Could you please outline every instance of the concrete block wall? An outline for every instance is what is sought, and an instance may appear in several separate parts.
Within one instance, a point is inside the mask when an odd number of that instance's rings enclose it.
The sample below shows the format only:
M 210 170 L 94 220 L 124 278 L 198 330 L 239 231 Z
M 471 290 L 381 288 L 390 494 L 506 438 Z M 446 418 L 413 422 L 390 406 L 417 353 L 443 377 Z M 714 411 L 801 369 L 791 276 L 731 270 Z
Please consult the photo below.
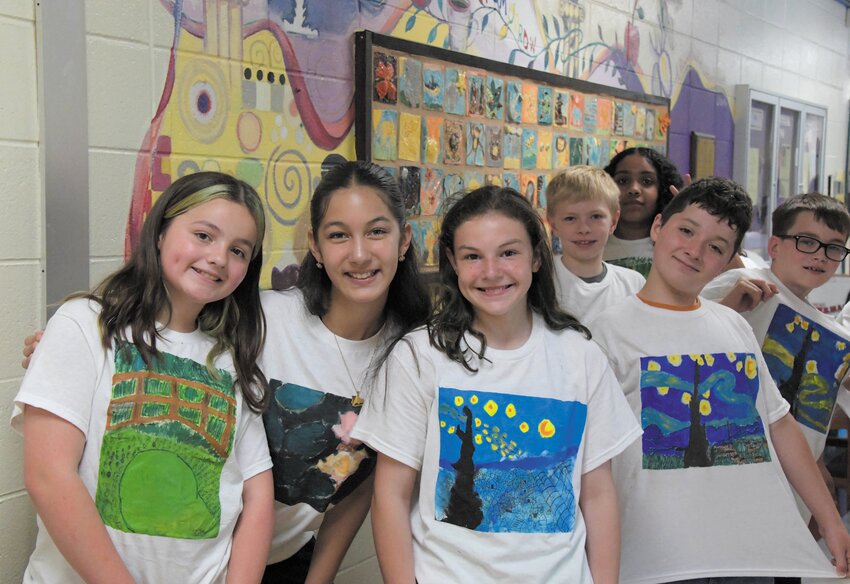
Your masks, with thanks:
M 4 471 L 0 474 L 0 583 L 20 582 L 34 540 L 35 528 L 34 512 L 24 488 L 21 460 L 22 439 L 8 426 L 12 400 L 23 374 L 19 364 L 21 338 L 43 321 L 44 306 L 42 195 L 39 161 L 39 128 L 36 53 L 36 24 L 33 0 L 14 0 L 0 3 L 0 166 L 0 191 L 4 205 L 0 217 L 0 329 L 4 330 L 0 338 L 0 462 Z
M 833 0 L 640 0 L 534 0 L 535 13 L 554 15 L 569 5 L 583 13 L 580 25 L 586 41 L 596 40 L 599 30 L 611 49 L 621 48 L 627 23 L 633 22 L 640 35 L 640 51 L 631 71 L 650 92 L 658 79 L 675 108 L 693 67 L 702 83 L 687 114 L 694 119 L 707 116 L 711 100 L 726 99 L 734 109 L 734 86 L 739 83 L 826 106 L 829 112 L 825 158 L 827 175 L 842 176 L 845 165 L 850 91 L 850 29 L 845 26 L 845 9 Z M 20 381 L 19 354 L 20 338 L 43 322 L 44 313 L 42 172 L 39 165 L 39 120 L 36 0 L 4 0 L 0 5 L 0 157 L 0 191 L 6 204 L 0 219 L 0 361 L 0 459 L 5 467 L 0 479 L 0 584 L 18 582 L 34 538 L 34 520 L 21 478 L 21 440 L 7 426 L 11 400 Z M 89 199 L 90 281 L 93 285 L 122 262 L 125 231 L 137 156 L 163 90 L 174 31 L 174 19 L 160 0 L 85 0 L 86 45 Z M 380 581 L 368 521 L 346 559 L 338 584 L 360 584 Z M 380 29 L 394 11 L 400 24 L 390 34 L 406 35 L 404 23 L 414 9 L 408 0 L 389 0 L 379 17 L 369 3 L 342 2 L 360 28 Z M 449 39 L 453 48 L 492 58 L 505 59 L 512 47 L 497 36 L 497 28 L 467 39 L 462 33 Z M 481 4 L 525 11 L 526 0 L 486 1 Z M 453 12 L 449 16 L 452 31 L 465 32 L 467 14 Z M 671 128 L 671 146 L 687 144 L 686 132 Z M 530 19 L 522 21 L 539 40 L 543 35 Z M 718 146 L 718 158 L 731 153 L 731 143 Z M 201 0 L 186 0 L 186 6 L 199 7 Z M 297 115 L 288 107 L 285 118 Z M 315 148 L 308 139 L 304 151 Z M 291 249 L 304 249 L 294 241 Z M 638 5 L 644 15 L 635 17 Z M 257 0 L 248 9 L 256 11 Z

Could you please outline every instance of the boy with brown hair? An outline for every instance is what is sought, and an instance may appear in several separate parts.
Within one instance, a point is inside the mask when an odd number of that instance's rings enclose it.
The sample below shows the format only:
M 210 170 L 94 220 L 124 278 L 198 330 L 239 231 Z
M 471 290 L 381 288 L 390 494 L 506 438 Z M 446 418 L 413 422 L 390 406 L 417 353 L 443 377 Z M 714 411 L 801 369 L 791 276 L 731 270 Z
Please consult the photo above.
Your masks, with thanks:
M 619 190 L 615 182 L 604 170 L 590 166 L 578 165 L 563 170 L 553 177 L 546 189 L 547 219 L 552 231 L 561 241 L 562 255 L 555 259 L 559 301 L 562 308 L 584 322 L 591 320 L 609 306 L 636 292 L 646 281 L 637 271 L 603 262 L 603 255 L 608 238 L 615 230 L 619 216 Z
M 850 332 L 814 307 L 807 299 L 810 292 L 826 283 L 850 251 L 845 246 L 850 230 L 850 214 L 840 202 L 818 193 L 810 193 L 786 199 L 773 213 L 773 233 L 767 244 L 772 263 L 769 269 L 740 268 L 723 273 L 707 285 L 703 293 L 704 297 L 715 300 L 740 312 L 753 329 L 773 379 L 791 407 L 791 413 L 799 423 L 814 457 L 821 458 L 841 382 L 847 371 L 850 360 Z M 802 515 L 808 520 L 808 512 L 801 506 Z
M 725 577 L 766 578 L 777 576 L 827 578 L 846 574 L 850 540 L 798 426 L 770 376 L 750 326 L 730 308 L 698 298 L 703 286 L 719 274 L 737 251 L 751 221 L 751 202 L 745 191 L 732 181 L 715 177 L 699 180 L 680 192 L 654 221 L 650 232 L 654 245 L 653 263 L 645 287 L 591 323 L 596 341 L 603 347 L 645 434 L 613 462 L 621 509 L 622 547 L 620 580 L 624 583 L 669 582 Z M 789 487 L 789 480 L 817 518 L 834 561 L 834 570 L 814 541 L 796 509 Z

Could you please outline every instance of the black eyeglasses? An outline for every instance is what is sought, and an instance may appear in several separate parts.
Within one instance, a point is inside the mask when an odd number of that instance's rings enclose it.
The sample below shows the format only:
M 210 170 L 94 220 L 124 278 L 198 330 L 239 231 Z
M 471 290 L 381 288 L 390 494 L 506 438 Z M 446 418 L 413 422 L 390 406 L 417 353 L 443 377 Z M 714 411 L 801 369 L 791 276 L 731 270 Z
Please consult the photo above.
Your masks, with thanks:
M 802 235 L 776 235 L 781 239 L 794 239 L 796 248 L 800 252 L 808 254 L 814 254 L 823 247 L 825 250 L 825 256 L 829 259 L 838 262 L 844 260 L 847 255 L 850 254 L 850 249 L 838 244 L 829 243 L 824 243 L 813 237 Z

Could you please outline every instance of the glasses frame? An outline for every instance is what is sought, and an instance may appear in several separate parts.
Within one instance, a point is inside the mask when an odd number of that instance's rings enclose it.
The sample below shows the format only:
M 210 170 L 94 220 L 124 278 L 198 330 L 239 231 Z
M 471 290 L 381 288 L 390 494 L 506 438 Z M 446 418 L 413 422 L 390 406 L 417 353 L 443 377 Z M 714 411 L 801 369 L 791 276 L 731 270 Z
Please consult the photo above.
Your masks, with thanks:
M 777 237 L 783 240 L 791 239 L 795 239 L 795 246 L 796 250 L 809 255 L 815 254 L 822 249 L 824 249 L 824 254 L 826 258 L 832 261 L 839 262 L 843 261 L 850 253 L 850 249 L 841 245 L 833 243 L 825 243 L 811 236 L 805 235 L 777 235 Z M 800 239 L 813 241 L 818 244 L 818 247 L 810 251 L 805 250 L 800 247 Z M 829 253 L 830 249 L 834 250 L 837 249 L 841 250 L 842 256 L 838 258 L 831 257 Z

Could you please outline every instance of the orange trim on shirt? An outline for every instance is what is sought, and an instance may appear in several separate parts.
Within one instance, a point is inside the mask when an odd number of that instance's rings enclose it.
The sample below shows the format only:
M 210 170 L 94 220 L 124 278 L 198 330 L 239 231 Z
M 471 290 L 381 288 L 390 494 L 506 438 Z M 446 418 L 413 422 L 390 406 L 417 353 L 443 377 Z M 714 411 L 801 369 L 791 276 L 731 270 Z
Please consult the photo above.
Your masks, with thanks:
M 701 305 L 700 299 L 698 297 L 693 305 L 687 306 L 685 307 L 651 301 L 642 297 L 638 294 L 636 294 L 637 298 L 645 304 L 658 308 L 676 311 L 690 311 L 697 310 Z

